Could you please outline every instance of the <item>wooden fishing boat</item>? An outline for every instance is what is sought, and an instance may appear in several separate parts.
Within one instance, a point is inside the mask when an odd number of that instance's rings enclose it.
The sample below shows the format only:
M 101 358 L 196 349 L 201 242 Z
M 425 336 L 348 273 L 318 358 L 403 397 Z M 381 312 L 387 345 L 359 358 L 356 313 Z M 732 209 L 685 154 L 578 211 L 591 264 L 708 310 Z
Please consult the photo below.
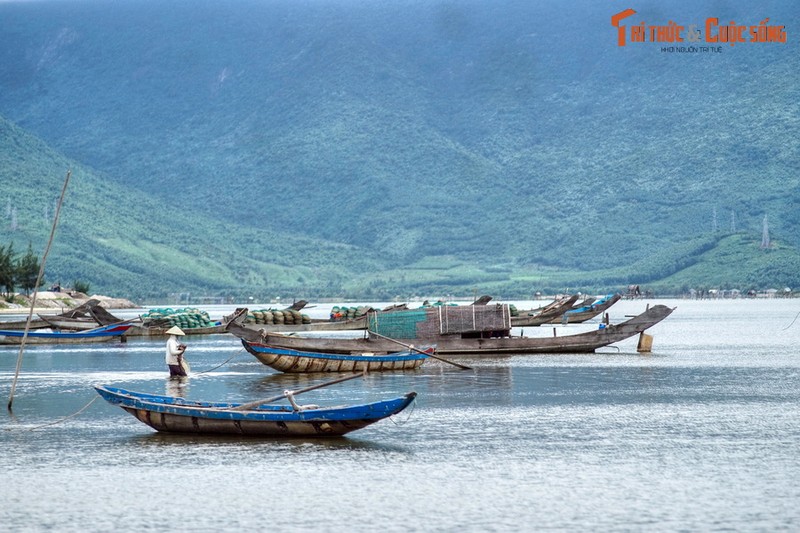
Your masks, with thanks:
M 556 300 L 548 305 L 538 309 L 526 311 L 521 311 L 518 316 L 512 316 L 511 323 L 513 327 L 538 326 L 560 318 L 564 313 L 572 308 L 579 296 L 576 294 L 564 297 Z
M 622 295 L 617 293 L 608 295 L 598 300 L 593 300 L 591 303 L 582 305 L 566 311 L 560 318 L 555 318 L 548 323 L 568 323 L 572 324 L 585 322 L 603 313 L 609 308 L 621 299 Z
M 674 309 L 663 305 L 656 305 L 622 323 L 615 325 L 601 324 L 598 329 L 576 334 L 557 336 L 555 327 L 552 336 L 533 337 L 510 336 L 510 326 L 483 331 L 453 329 L 451 333 L 418 335 L 423 327 L 417 325 L 418 336 L 412 340 L 417 344 L 435 344 L 437 355 L 479 355 L 557 353 L 590 353 L 602 347 L 628 339 L 654 326 L 670 315 Z M 302 351 L 351 354 L 369 352 L 373 353 L 390 352 L 396 347 L 398 341 L 388 339 L 382 334 L 359 338 L 306 337 L 257 332 L 237 327 L 235 319 L 227 327 L 230 332 L 250 342 L 266 344 L 271 346 Z M 371 321 L 370 329 L 378 330 Z M 399 335 L 391 335 L 396 340 Z M 438 327 L 445 325 L 443 320 Z
M 117 405 L 157 431 L 204 434 L 222 434 L 285 437 L 320 437 L 339 436 L 365 427 L 400 412 L 411 404 L 417 395 L 412 391 L 397 398 L 358 405 L 327 407 L 311 405 L 299 406 L 292 396 L 298 392 L 287 392 L 278 397 L 246 404 L 194 401 L 181 398 L 133 392 L 111 386 L 95 386 L 96 391 L 111 404 Z M 267 404 L 284 397 L 290 400 L 291 406 Z
M 280 333 L 303 332 L 332 331 L 353 331 L 366 329 L 366 315 L 349 319 L 327 319 L 311 318 L 310 322 L 302 323 L 270 323 L 270 324 L 240 321 L 240 325 L 258 332 L 262 331 Z M 242 309 L 240 308 L 230 315 L 223 317 L 222 322 L 222 329 L 224 333 L 224 326 L 234 317 L 240 316 Z
M 59 316 L 51 316 L 39 314 L 39 318 L 47 324 L 50 328 L 62 330 L 79 331 L 94 329 L 102 325 L 92 318 L 81 318 L 83 317 L 74 318 Z
M 63 319 L 65 324 L 74 320 L 76 325 L 74 328 L 68 327 L 63 329 L 92 329 L 102 325 L 121 322 L 121 320 L 115 317 L 100 307 L 100 301 L 96 299 L 91 299 L 83 304 L 67 311 L 53 315 L 37 314 L 39 318 L 33 318 L 30 323 L 29 330 L 42 329 L 56 327 L 60 329 L 61 325 L 57 323 Z M 17 320 L 13 321 L 0 322 L 0 329 L 5 330 L 25 330 L 27 320 Z M 96 307 L 100 309 L 108 316 L 113 319 L 104 322 L 96 320 L 91 312 Z
M 300 324 L 268 324 L 246 323 L 242 325 L 255 331 L 262 331 L 278 333 L 305 332 L 330 331 L 353 331 L 366 329 L 366 316 L 353 319 L 343 320 L 313 319 L 310 323 Z
M 11 320 L 9 321 L 0 321 L 0 329 L 5 330 L 23 330 L 26 328 L 27 320 Z M 52 327 L 48 323 L 40 318 L 32 318 L 29 328 L 29 331 L 40 329 L 46 329 Z
M 409 370 L 419 368 L 427 358 L 427 354 L 434 354 L 434 347 L 424 347 L 419 350 L 398 351 L 389 353 L 368 353 L 346 354 L 301 351 L 292 349 L 282 348 L 251 342 L 241 339 L 245 349 L 264 364 L 278 371 L 291 373 L 334 372 Z
M 95 328 L 90 330 L 78 331 L 29 331 L 27 335 L 26 344 L 74 344 L 100 342 L 107 342 L 115 338 L 119 338 L 131 328 L 131 324 L 123 322 Z M 0 345 L 20 345 L 25 332 L 18 330 L 0 330 Z
M 125 336 L 132 337 L 137 337 L 164 338 L 168 337 L 167 331 L 171 328 L 167 327 L 156 327 L 141 325 L 134 325 Z M 214 326 L 187 328 L 181 328 L 186 335 L 203 335 L 222 334 L 226 333 L 225 327 L 220 324 Z

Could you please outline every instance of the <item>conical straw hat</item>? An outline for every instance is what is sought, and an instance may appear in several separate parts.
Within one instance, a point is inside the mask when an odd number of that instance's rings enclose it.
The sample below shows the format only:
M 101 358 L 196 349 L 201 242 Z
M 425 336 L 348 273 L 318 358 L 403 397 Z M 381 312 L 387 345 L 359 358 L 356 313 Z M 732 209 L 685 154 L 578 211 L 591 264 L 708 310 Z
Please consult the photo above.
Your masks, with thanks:
M 173 335 L 185 335 L 185 333 L 178 326 L 174 326 L 165 332 L 168 334 Z

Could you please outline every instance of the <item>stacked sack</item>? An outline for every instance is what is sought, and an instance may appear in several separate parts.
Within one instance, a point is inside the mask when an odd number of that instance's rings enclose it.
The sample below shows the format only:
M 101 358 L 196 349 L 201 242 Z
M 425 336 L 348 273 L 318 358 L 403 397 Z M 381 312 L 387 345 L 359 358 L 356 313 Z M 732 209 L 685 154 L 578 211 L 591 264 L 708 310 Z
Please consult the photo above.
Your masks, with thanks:
M 370 306 L 359 306 L 355 307 L 339 306 L 335 306 L 331 309 L 330 318 L 332 320 L 351 320 L 365 315 L 374 309 Z
M 287 325 L 308 324 L 312 322 L 308 315 L 300 313 L 299 311 L 291 309 L 278 310 L 273 309 L 258 310 L 250 311 L 247 316 L 246 323 L 262 324 L 267 325 Z
M 142 316 L 144 326 L 166 328 L 177 326 L 184 330 L 197 328 L 210 327 L 217 325 L 214 321 L 210 320 L 208 312 L 194 308 L 181 308 L 177 309 L 169 308 L 154 308 Z

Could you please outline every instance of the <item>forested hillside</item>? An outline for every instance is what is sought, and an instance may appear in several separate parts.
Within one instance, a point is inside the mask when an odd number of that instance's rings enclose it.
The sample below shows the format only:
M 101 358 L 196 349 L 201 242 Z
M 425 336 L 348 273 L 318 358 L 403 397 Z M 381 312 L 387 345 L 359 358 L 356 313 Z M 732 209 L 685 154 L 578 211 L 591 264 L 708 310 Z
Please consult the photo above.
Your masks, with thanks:
M 82 166 L 87 194 L 75 227 L 66 218 L 61 241 L 74 256 L 65 272 L 80 272 L 79 257 L 103 258 L 98 269 L 137 291 L 201 290 L 332 291 L 391 295 L 430 290 L 462 292 L 485 286 L 523 296 L 544 288 L 607 289 L 638 280 L 671 290 L 696 285 L 800 286 L 796 251 L 800 243 L 800 56 L 797 43 L 800 14 L 793 2 L 745 3 L 638 2 L 636 20 L 700 22 L 710 16 L 754 25 L 767 18 L 786 26 L 789 42 L 725 46 L 720 53 L 682 54 L 663 52 L 655 42 L 618 48 L 609 7 L 593 2 L 452 2 L 244 1 L 234 2 L 98 2 L 92 1 L 0 3 L 0 19 L 8 30 L 0 33 L 0 115 L 40 140 L 7 141 L 1 149 L 8 158 L 30 146 L 25 173 L 48 174 L 49 183 L 16 182 L 5 187 L 14 174 L 0 170 L 8 202 L 33 219 L 44 211 L 32 199 L 45 196 L 49 205 L 66 166 L 40 161 L 68 157 Z M 765 215 L 773 247 L 759 250 Z M 44 143 L 64 156 L 37 156 Z M 740 268 L 727 268 L 723 256 Z

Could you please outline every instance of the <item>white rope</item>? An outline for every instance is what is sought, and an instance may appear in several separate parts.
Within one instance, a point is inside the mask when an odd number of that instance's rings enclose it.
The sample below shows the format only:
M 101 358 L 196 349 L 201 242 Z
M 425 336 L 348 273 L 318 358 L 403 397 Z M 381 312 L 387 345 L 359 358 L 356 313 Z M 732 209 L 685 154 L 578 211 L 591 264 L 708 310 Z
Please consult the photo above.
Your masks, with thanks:
M 783 330 L 786 330 L 790 328 L 794 323 L 797 319 L 799 316 L 800 318 L 800 311 L 795 317 L 793 320 L 787 327 L 783 328 Z
M 398 426 L 405 425 L 410 419 L 416 406 L 416 396 L 407 409 L 409 415 L 403 420 L 399 421 L 395 419 L 399 416 L 399 413 L 388 418 L 394 424 Z
M 220 364 L 210 369 L 199 372 L 195 372 L 194 374 L 202 374 L 210 372 L 219 368 L 223 366 L 229 362 L 241 353 L 244 349 L 245 348 L 241 348 L 226 360 Z
M 27 431 L 32 431 L 60 423 L 77 416 L 87 409 L 90 406 L 100 397 L 98 395 L 76 412 L 61 419 L 45 424 L 31 428 L 16 428 L 10 427 L 4 428 L 8 431 L 12 431 L 16 429 L 23 429 Z

